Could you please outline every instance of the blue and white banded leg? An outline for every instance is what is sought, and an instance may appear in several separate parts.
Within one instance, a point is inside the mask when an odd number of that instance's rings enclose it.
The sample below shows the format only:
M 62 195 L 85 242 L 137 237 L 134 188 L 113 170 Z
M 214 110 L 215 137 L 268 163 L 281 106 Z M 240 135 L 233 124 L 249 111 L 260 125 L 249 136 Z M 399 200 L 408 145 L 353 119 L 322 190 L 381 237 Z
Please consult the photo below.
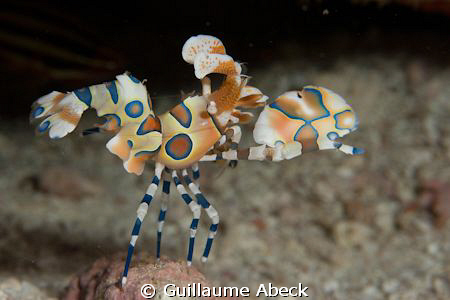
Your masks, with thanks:
M 192 211 L 193 217 L 190 228 L 190 235 L 188 251 L 187 260 L 187 264 L 189 267 L 192 263 L 193 252 L 194 250 L 195 238 L 201 213 L 201 209 L 200 205 L 195 202 L 189 195 L 178 177 L 177 173 L 174 169 L 172 172 L 172 177 L 176 186 L 176 187 L 182 198 Z
M 208 238 L 204 251 L 202 258 L 202 263 L 207 261 L 214 238 L 217 232 L 219 221 L 219 216 L 217 211 L 207 200 L 201 192 L 198 184 L 194 183 L 189 176 L 187 171 L 185 168 L 182 172 L 183 177 L 190 190 L 193 192 L 197 200 L 197 203 L 201 205 L 205 210 L 208 216 L 211 220 L 211 224 L 210 226 Z
M 195 181 L 199 180 L 200 176 L 200 173 L 198 163 L 194 163 L 192 166 L 193 176 L 194 181 Z
M 170 191 L 170 179 L 168 180 L 164 177 L 163 184 L 161 200 L 161 205 L 158 219 L 157 236 L 157 243 L 156 256 L 158 261 L 160 260 L 160 256 L 161 244 L 162 235 L 165 219 L 166 213 L 168 206 L 169 197 Z
M 123 274 L 122 273 L 121 285 L 125 286 L 127 280 L 128 272 L 132 257 L 136 242 L 137 241 L 142 223 L 147 213 L 150 204 L 154 197 L 160 182 L 162 172 L 164 169 L 164 165 L 156 162 L 155 170 L 155 174 L 150 185 L 147 190 L 138 208 L 137 213 L 137 217 L 131 234 L 131 238 L 129 246 Z
M 346 154 L 353 155 L 357 155 L 366 153 L 364 149 L 344 144 L 335 140 L 339 137 L 336 133 L 329 133 L 327 137 L 328 138 L 319 139 L 318 142 L 319 148 L 320 150 L 331 149 L 336 149 Z
M 341 143 L 342 142 L 334 142 L 334 148 L 338 150 L 347 154 L 353 155 L 364 154 L 365 152 L 365 150 L 361 148 L 359 148 Z

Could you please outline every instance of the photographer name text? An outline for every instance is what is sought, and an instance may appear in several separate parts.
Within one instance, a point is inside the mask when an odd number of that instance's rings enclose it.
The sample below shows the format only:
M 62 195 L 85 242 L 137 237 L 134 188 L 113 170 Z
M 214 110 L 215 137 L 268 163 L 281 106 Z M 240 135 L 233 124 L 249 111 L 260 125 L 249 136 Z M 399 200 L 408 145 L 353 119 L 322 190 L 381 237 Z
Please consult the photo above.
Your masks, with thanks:
M 193 283 L 183 287 L 179 287 L 174 284 L 166 284 L 163 288 L 162 292 L 169 297 L 247 297 L 254 295 L 257 297 L 309 297 L 307 293 L 308 287 L 303 285 L 302 283 L 298 283 L 298 285 L 289 287 L 275 287 L 272 283 L 264 284 L 260 284 L 255 293 L 252 293 L 249 287 L 214 287 L 204 286 L 200 283 Z M 154 286 L 150 284 L 146 284 L 141 287 L 141 293 L 144 298 L 148 299 L 153 298 L 156 292 Z

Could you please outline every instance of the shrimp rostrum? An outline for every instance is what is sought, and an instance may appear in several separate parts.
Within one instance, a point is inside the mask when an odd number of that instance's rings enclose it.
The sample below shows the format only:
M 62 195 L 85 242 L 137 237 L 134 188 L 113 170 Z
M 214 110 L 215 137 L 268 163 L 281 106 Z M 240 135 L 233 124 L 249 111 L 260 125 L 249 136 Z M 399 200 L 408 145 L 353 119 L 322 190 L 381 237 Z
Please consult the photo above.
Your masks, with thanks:
M 129 268 L 142 223 L 159 186 L 162 185 L 161 207 L 158 218 L 156 256 L 160 258 L 162 234 L 172 181 L 193 216 L 190 226 L 187 264 L 191 266 L 196 234 L 201 214 L 204 210 L 211 222 L 209 233 L 203 252 L 202 261 L 207 261 L 219 224 L 219 214 L 203 194 L 198 183 L 200 175 L 198 161 L 226 160 L 235 162 L 240 159 L 247 160 L 269 160 L 276 161 L 293 158 L 307 151 L 326 149 L 338 149 L 349 154 L 361 154 L 361 149 L 345 145 L 334 140 L 356 129 L 357 118 L 350 106 L 338 95 L 324 88 L 308 86 L 298 91 L 287 92 L 266 106 L 267 97 L 257 88 L 247 85 L 249 77 L 241 73 L 241 65 L 226 53 L 223 43 L 217 38 L 205 34 L 188 38 L 182 49 L 182 58 L 194 67 L 195 77 L 201 81 L 202 94 L 184 97 L 177 106 L 158 116 L 154 113 L 151 100 L 144 84 L 129 73 L 118 75 L 115 80 L 64 93 L 54 91 L 38 99 L 32 106 L 31 120 L 41 120 L 36 130 L 40 134 L 47 133 L 53 139 L 62 138 L 75 129 L 84 111 L 90 108 L 96 109 L 97 115 L 106 121 L 82 132 L 84 136 L 96 132 L 109 133 L 115 135 L 105 144 L 108 150 L 123 160 L 123 166 L 127 172 L 141 175 L 147 162 L 153 161 L 155 166 L 154 176 L 138 207 L 121 281 L 122 286 L 126 283 Z M 239 125 L 253 119 L 253 113 L 241 109 L 251 109 L 264 106 L 262 113 L 258 117 L 253 135 L 256 143 L 261 145 L 248 148 L 239 148 L 242 133 Z M 224 78 L 218 89 L 212 90 L 210 77 L 212 73 L 222 74 Z

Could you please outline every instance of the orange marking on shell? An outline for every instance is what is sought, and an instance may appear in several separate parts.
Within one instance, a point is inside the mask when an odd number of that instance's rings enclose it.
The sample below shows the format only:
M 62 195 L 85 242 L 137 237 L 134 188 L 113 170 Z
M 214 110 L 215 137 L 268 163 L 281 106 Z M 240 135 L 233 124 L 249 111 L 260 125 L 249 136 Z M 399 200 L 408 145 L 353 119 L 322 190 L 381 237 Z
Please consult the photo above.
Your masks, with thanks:
M 191 141 L 186 137 L 180 137 L 180 136 L 175 139 L 174 139 L 170 145 L 170 150 L 175 156 L 180 157 L 185 155 L 189 150 L 191 143 Z
M 300 142 L 302 145 L 302 150 L 303 152 L 307 152 L 315 150 L 318 150 L 317 137 L 316 133 L 311 125 L 305 125 L 300 131 L 298 135 L 297 136 L 296 141 Z
M 143 168 L 144 168 L 145 162 L 153 155 L 147 154 L 143 155 L 139 155 L 138 157 L 131 157 L 127 162 L 128 172 L 139 174 L 141 173 Z
M 335 121 L 332 116 L 327 118 L 323 118 L 312 122 L 311 125 L 318 131 L 319 137 L 325 137 L 328 133 L 333 132 L 341 133 L 345 132 L 346 134 L 346 131 L 342 131 L 336 128 L 335 125 Z
M 189 98 L 183 102 L 192 113 L 192 123 L 189 128 L 185 128 L 180 125 L 170 113 L 166 113 L 160 116 L 162 127 L 164 132 L 162 138 L 161 148 L 157 155 L 157 161 L 172 169 L 178 169 L 187 167 L 198 161 L 214 144 L 221 136 L 221 132 L 219 128 L 220 124 L 216 121 L 214 123 L 214 116 L 209 116 L 206 111 L 207 104 L 204 97 L 200 96 Z M 173 157 L 182 153 L 178 151 L 172 153 L 167 143 L 171 144 L 176 141 L 170 141 L 173 137 L 182 133 L 187 134 L 192 141 L 192 149 L 186 158 L 177 160 Z M 206 118 L 202 118 L 199 114 L 203 114 Z M 185 151 L 191 148 L 185 149 Z
M 60 93 L 54 97 L 51 102 L 52 102 L 52 106 L 48 113 L 51 114 L 53 114 L 57 112 L 60 108 L 58 105 L 61 101 L 67 94 L 65 93 Z
M 107 122 L 101 126 L 104 130 L 109 131 L 115 131 L 119 129 L 120 129 L 120 127 L 116 118 L 109 116 L 106 117 L 107 121 Z
M 115 154 L 120 157 L 124 161 L 128 159 L 130 152 L 130 148 L 127 143 L 121 139 L 111 147 L 111 152 Z
M 296 100 L 289 97 L 285 97 L 283 96 L 276 99 L 276 103 L 283 111 L 288 112 L 288 113 L 297 117 L 303 117 L 302 112 L 300 105 Z
M 323 116 L 327 114 L 326 108 L 321 104 L 320 99 L 318 95 L 308 91 L 302 90 L 300 93 L 301 98 L 298 98 L 297 94 L 293 92 L 288 93 L 288 95 L 284 95 L 277 98 L 276 102 L 279 107 L 284 111 L 291 115 L 307 120 L 311 120 L 316 119 Z
M 59 118 L 74 125 L 77 125 L 79 121 L 80 117 L 81 116 L 74 114 L 71 110 L 70 112 L 70 108 L 66 107 L 64 107 L 62 111 L 58 113 Z
M 143 130 L 146 131 L 150 131 L 154 130 L 161 131 L 161 124 L 159 118 L 149 116 L 143 125 Z
M 303 105 L 298 104 L 297 108 L 293 112 L 294 115 L 301 117 L 308 120 L 316 119 L 327 114 L 327 110 L 320 102 L 320 96 L 305 89 L 300 92 L 303 97 L 301 101 L 303 101 Z
M 285 115 L 278 111 L 271 111 L 269 117 L 270 127 L 274 128 L 277 133 L 282 137 L 282 141 L 285 142 L 292 141 L 301 123 L 305 123 L 302 121 L 294 121 Z
M 179 104 L 170 110 L 170 113 L 184 124 L 188 124 L 190 120 L 190 116 L 189 113 L 186 108 Z
M 52 99 L 53 105 L 57 105 L 66 95 L 65 93 L 60 93 L 56 96 L 55 96 L 53 100 Z
M 210 53 L 219 54 L 225 54 L 225 49 L 223 45 L 215 45 L 211 47 L 211 49 Z M 218 44 L 217 40 L 216 42 L 215 40 L 215 44 Z
M 350 111 L 346 111 L 336 115 L 337 127 L 340 128 L 350 129 L 354 127 L 355 123 L 355 120 L 354 113 Z

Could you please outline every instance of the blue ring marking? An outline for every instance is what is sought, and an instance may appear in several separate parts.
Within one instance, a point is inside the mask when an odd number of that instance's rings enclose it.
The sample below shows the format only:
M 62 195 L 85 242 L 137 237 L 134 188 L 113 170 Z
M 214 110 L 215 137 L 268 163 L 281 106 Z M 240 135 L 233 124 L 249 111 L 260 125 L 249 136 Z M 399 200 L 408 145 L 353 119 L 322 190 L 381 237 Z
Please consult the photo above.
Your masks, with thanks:
M 84 103 L 89 106 L 91 106 L 92 96 L 89 87 L 83 87 L 85 88 L 78 89 L 74 91 L 74 92 L 78 99 Z
M 150 154 L 154 154 L 154 153 L 159 151 L 160 147 L 160 145 L 157 149 L 152 151 L 148 150 L 144 150 L 139 152 L 134 155 L 135 157 L 139 157 L 143 155 Z
M 116 120 L 119 127 L 121 126 L 121 120 L 119 116 L 115 114 L 106 114 L 102 116 L 105 117 L 111 117 L 115 119 Z M 111 121 L 112 120 L 108 120 L 104 123 L 106 124 L 106 123 Z
M 205 209 L 209 207 L 210 205 L 206 198 L 200 193 L 199 194 L 195 194 L 195 196 L 197 199 L 197 203 L 201 205 Z
M 191 138 L 186 134 L 182 133 L 174 136 L 166 143 L 165 148 L 166 153 L 173 159 L 176 160 L 181 160 L 187 157 L 188 157 L 192 150 L 193 146 L 193 144 Z M 171 145 L 176 139 L 181 138 L 183 138 L 186 137 L 188 141 L 188 145 L 189 147 L 187 151 L 181 155 L 179 156 L 175 155 L 171 150 Z
M 147 121 L 150 117 L 157 119 L 160 124 L 159 118 L 157 118 L 153 116 L 149 116 L 143 120 L 140 125 L 136 133 L 138 135 L 144 135 L 150 132 L 154 131 L 161 132 L 160 130 L 154 129 L 148 130 L 144 130 L 143 128 Z
M 338 123 L 337 116 L 343 113 L 347 112 L 351 112 L 351 110 L 346 110 L 344 111 L 343 111 L 334 115 L 335 122 L 335 126 L 337 129 L 344 130 L 348 130 L 348 128 L 340 128 L 338 125 Z
M 137 78 L 130 74 L 128 74 L 128 77 L 135 83 L 140 83 L 140 79 L 139 81 Z
M 187 194 L 182 194 L 182 197 L 186 204 L 190 204 L 188 203 L 192 202 L 192 198 Z
M 319 102 L 322 107 L 326 112 L 326 114 L 324 115 L 311 120 L 304 120 L 306 119 L 300 117 L 294 116 L 285 111 L 275 102 L 272 103 L 268 106 L 270 107 L 278 110 L 284 114 L 288 117 L 292 119 L 301 120 L 308 124 L 317 120 L 325 118 L 331 115 L 329 111 L 323 103 L 323 99 L 322 94 L 318 90 L 311 88 L 304 88 L 305 91 L 308 91 L 317 94 L 319 97 Z
M 144 128 L 144 125 L 146 122 L 148 118 L 147 116 L 146 120 L 145 118 L 143 122 L 142 121 L 136 133 L 138 134 L 136 135 L 143 135 L 152 131 L 153 130 L 148 131 L 144 131 L 143 126 Z
M 169 112 L 183 127 L 188 128 L 189 128 L 192 122 L 192 114 L 191 112 L 184 103 L 185 102 L 181 102 L 179 105 L 183 108 L 188 116 L 188 118 L 187 122 L 184 122 L 176 116 L 169 111 Z
M 171 193 L 170 192 L 170 181 L 164 181 L 163 184 L 163 192 L 167 194 Z
M 36 118 L 43 113 L 45 109 L 42 107 L 41 106 L 37 107 L 33 112 L 32 115 L 35 119 Z
M 144 110 L 142 102 L 139 100 L 135 100 L 133 101 L 132 101 L 125 106 L 125 111 L 128 116 L 132 118 L 136 118 L 140 117 L 143 113 L 143 109 Z M 133 109 L 136 108 L 136 106 L 138 110 L 137 112 L 133 112 Z
M 127 143 L 130 149 L 131 148 L 133 147 L 133 142 L 130 140 L 128 140 Z
M 333 141 L 334 140 L 338 138 L 340 136 L 335 132 L 329 132 L 327 135 L 328 138 Z
M 356 155 L 360 154 L 364 154 L 365 152 L 365 150 L 363 149 L 354 147 L 352 153 Z
M 295 135 L 294 134 L 294 139 L 292 140 L 296 141 L 298 136 L 303 128 L 306 126 L 310 126 L 313 130 L 315 134 L 315 137 L 317 140 L 318 136 L 318 131 L 314 128 L 315 127 L 309 124 L 303 124 L 297 131 Z
M 114 81 L 110 81 L 112 82 L 106 82 L 105 85 L 109 92 L 112 100 L 114 104 L 117 104 L 118 102 L 118 94 L 117 87 Z
M 48 129 L 50 125 L 50 121 L 47 121 L 43 122 L 43 123 L 39 125 L 38 130 L 40 133 L 44 132 Z
M 145 194 L 141 202 L 142 203 L 144 202 L 148 204 L 149 205 L 153 198 L 151 195 L 147 194 Z

